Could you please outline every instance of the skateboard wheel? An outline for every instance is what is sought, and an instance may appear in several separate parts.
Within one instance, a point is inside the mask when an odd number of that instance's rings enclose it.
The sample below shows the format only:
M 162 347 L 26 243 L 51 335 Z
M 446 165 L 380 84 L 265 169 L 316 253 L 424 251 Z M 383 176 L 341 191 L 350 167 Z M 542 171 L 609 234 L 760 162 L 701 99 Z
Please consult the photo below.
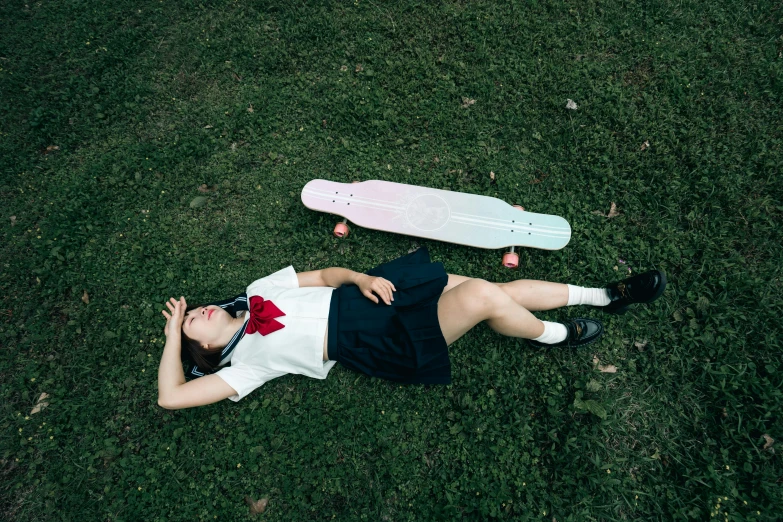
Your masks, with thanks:
M 336 237 L 341 238 L 347 237 L 349 233 L 349 227 L 344 223 L 338 223 L 335 227 L 333 232 Z
M 522 206 L 518 205 L 513 205 L 513 207 L 523 211 L 526 209 Z
M 502 262 L 503 266 L 510 268 L 516 268 L 519 263 L 519 255 L 513 252 L 508 252 L 503 255 Z

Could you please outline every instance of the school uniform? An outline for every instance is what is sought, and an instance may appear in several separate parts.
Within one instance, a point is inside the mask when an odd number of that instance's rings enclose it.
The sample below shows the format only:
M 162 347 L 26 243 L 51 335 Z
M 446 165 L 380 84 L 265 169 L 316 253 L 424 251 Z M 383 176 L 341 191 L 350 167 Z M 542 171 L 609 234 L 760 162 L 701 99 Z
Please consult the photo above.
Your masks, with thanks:
M 406 384 L 451 384 L 451 371 L 447 345 L 438 321 L 437 303 L 449 279 L 441 262 L 431 263 L 427 248 L 421 248 L 414 252 L 378 266 L 367 272 L 368 275 L 382 277 L 390 281 L 396 289 L 391 306 L 381 301 L 377 304 L 365 297 L 356 285 L 344 285 L 336 290 L 330 307 L 328 353 L 330 360 L 336 360 L 343 366 L 368 375 Z
M 431 263 L 426 249 L 422 249 L 372 269 L 366 274 L 382 277 L 392 282 L 396 289 L 392 305 L 370 301 L 355 285 L 344 285 L 336 289 L 329 287 L 299 287 L 294 269 L 290 266 L 252 283 L 245 293 L 233 299 L 216 303 L 234 316 L 245 309 L 245 324 L 221 352 L 221 369 L 215 372 L 238 393 L 228 398 L 237 401 L 270 380 L 288 373 L 300 374 L 324 380 L 336 361 L 347 368 L 369 375 L 401 383 L 447 384 L 451 382 L 448 349 L 437 319 L 437 301 L 449 279 L 441 263 Z M 328 326 L 327 348 L 329 361 L 323 361 L 323 345 Z M 204 375 L 198 368 L 191 368 L 190 376 Z M 252 333 L 256 326 L 248 328 L 249 322 L 262 327 Z

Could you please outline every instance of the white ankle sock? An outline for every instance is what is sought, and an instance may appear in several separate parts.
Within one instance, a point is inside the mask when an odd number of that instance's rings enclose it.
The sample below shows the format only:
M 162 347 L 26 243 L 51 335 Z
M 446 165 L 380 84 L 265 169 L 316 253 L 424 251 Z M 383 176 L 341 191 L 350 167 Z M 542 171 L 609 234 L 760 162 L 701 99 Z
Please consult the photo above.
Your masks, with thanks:
M 607 290 L 603 288 L 587 288 L 571 285 L 567 285 L 569 293 L 567 306 L 576 305 L 581 305 L 604 306 L 608 305 L 611 301 Z
M 565 340 L 568 333 L 566 326 L 564 324 L 545 321 L 541 321 L 544 325 L 544 333 L 540 336 L 532 340 L 547 344 L 553 344 Z

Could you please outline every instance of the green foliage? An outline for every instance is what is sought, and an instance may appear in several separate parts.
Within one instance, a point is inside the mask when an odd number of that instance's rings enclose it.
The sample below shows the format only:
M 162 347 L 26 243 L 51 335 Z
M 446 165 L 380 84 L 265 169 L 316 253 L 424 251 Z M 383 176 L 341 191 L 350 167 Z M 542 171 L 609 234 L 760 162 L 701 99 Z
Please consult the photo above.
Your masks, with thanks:
M 258 520 L 399 520 L 775 520 L 783 510 L 781 451 L 783 398 L 780 315 L 783 197 L 780 10 L 773 2 L 443 2 L 107 2 L 68 1 L 44 3 L 0 2 L 0 202 L 0 293 L 0 518 L 7 520 L 250 520 L 243 498 L 269 496 L 269 508 Z M 522 251 L 518 273 L 500 267 L 500 253 L 424 242 L 450 272 L 497 281 L 531 278 L 593 286 L 654 267 L 666 270 L 671 284 L 660 301 L 621 317 L 603 316 L 591 309 L 539 313 L 542 320 L 589 314 L 604 321 L 605 337 L 588 351 L 536 350 L 480 326 L 452 346 L 453 384 L 447 387 L 402 387 L 335 368 L 325 382 L 291 375 L 272 381 L 241 402 L 168 413 L 156 405 L 156 370 L 163 343 L 162 302 L 174 294 L 194 302 L 234 295 L 255 279 L 289 264 L 302 271 L 340 265 L 361 271 L 404 253 L 418 240 L 357 228 L 343 241 L 330 236 L 334 218 L 304 209 L 298 193 L 313 177 L 343 181 L 381 179 L 495 196 L 533 211 L 565 216 L 574 228 L 571 244 L 559 252 Z M 595 355 L 619 371 L 601 374 L 591 363 Z M 37 414 L 29 414 L 43 391 L 50 405 Z M 614 202 L 620 215 L 609 219 L 605 215 Z

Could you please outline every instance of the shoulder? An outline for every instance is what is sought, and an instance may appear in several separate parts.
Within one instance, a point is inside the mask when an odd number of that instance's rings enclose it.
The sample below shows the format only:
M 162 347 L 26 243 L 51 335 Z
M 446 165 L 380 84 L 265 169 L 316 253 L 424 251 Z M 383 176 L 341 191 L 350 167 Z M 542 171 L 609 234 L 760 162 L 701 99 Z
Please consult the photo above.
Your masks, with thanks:
M 286 372 L 269 370 L 252 366 L 248 364 L 241 363 L 221 368 L 215 375 L 224 381 L 236 393 L 225 396 L 234 402 L 238 401 L 246 396 L 251 392 L 270 380 L 280 376 L 285 375 Z
M 256 280 L 249 285 L 247 289 L 248 294 L 255 293 L 251 290 L 256 290 L 264 287 L 273 286 L 284 288 L 298 288 L 299 286 L 296 272 L 290 264 L 289 266 L 275 272 L 265 277 Z

